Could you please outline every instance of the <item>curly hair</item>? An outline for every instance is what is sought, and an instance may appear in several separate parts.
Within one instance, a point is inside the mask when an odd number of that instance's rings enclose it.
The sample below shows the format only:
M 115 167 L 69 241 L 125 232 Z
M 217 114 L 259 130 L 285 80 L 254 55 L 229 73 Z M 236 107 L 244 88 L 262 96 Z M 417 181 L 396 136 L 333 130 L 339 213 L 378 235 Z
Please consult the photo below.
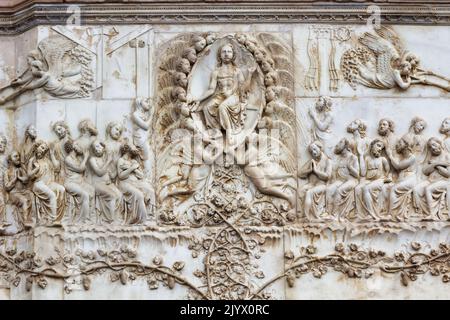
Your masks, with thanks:
M 384 121 L 386 121 L 388 124 L 389 130 L 390 132 L 394 132 L 395 128 L 395 124 L 392 119 L 387 118 L 383 118 L 379 120 L 379 125 Z
M 373 146 L 378 143 L 381 143 L 383 147 L 383 149 L 385 148 L 385 144 L 384 143 L 381 139 L 377 138 L 373 140 L 372 140 L 369 147 L 369 150 L 372 150 Z
M 70 130 L 66 122 L 62 120 L 58 121 L 56 121 L 52 126 L 52 130 L 55 131 L 58 126 L 62 127 L 66 130 L 66 134 L 70 137 L 71 135 Z
M 233 53 L 233 58 L 232 56 L 231 62 L 234 66 L 235 64 L 236 54 L 234 45 L 233 44 L 228 42 L 220 46 L 218 50 L 217 51 L 217 61 L 220 66 L 222 63 L 221 53 L 224 47 L 225 48 L 227 46 L 231 48 Z
M 106 132 L 108 136 L 111 136 L 111 129 L 116 126 L 119 127 L 120 133 L 122 134 L 124 129 L 122 124 L 118 122 L 114 121 L 110 122 L 109 122 L 106 129 Z
M 361 137 L 365 137 L 366 135 L 367 126 L 365 122 L 359 119 L 357 119 L 353 121 L 347 126 L 347 132 L 350 133 L 354 133 L 357 129 L 361 136 Z M 355 129 L 352 128 L 352 124 L 355 123 L 357 124 L 357 128 Z
M 414 117 L 411 121 L 409 128 L 410 131 L 415 129 L 414 128 L 414 127 L 417 123 L 422 122 L 424 127 L 423 130 L 425 129 L 427 125 L 426 121 L 422 118 L 418 117 Z

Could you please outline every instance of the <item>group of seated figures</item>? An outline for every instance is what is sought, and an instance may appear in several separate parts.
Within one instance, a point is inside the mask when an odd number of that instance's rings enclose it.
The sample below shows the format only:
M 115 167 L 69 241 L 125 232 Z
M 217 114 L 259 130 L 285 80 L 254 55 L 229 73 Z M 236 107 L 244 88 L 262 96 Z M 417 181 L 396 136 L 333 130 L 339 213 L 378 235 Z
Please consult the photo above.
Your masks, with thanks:
M 13 208 L 13 215 L 20 230 L 30 228 L 36 225 L 59 226 L 63 223 L 70 224 L 143 224 L 154 214 L 155 202 L 154 191 L 149 180 L 149 171 L 145 164 L 149 146 L 132 142 L 122 136 L 123 130 L 122 124 L 115 122 L 108 123 L 105 142 L 98 139 L 98 131 L 91 120 L 86 119 L 80 122 L 78 127 L 80 134 L 78 138 L 72 138 L 67 124 L 62 120 L 53 124 L 52 129 L 57 137 L 56 141 L 49 143 L 38 138 L 35 126 L 29 125 L 26 129 L 23 142 L 19 148 L 7 148 L 7 140 L 4 135 L 0 137 L 0 182 L 4 185 L 0 185 L 0 226 L 2 230 L 12 224 L 6 220 L 7 205 Z M 139 136 L 135 131 L 134 140 L 138 139 L 150 124 L 145 122 L 144 111 L 149 109 L 145 100 L 137 100 L 137 106 L 132 118 L 139 118 L 143 127 Z M 139 126 L 138 121 L 133 121 L 135 126 Z
M 367 125 L 361 120 L 354 120 L 347 127 L 347 131 L 352 137 L 341 139 L 334 148 L 333 160 L 326 154 L 323 139 L 318 138 L 307 146 L 310 158 L 299 170 L 298 177 L 307 181 L 299 185 L 299 213 L 306 221 L 322 221 L 326 220 L 353 221 L 435 221 L 450 220 L 449 212 L 450 208 L 450 118 L 444 119 L 439 130 L 443 137 L 425 137 L 424 133 L 427 123 L 417 116 L 411 120 L 408 132 L 400 137 L 395 137 L 394 122 L 386 117 L 378 122 L 378 136 L 370 140 L 366 135 Z

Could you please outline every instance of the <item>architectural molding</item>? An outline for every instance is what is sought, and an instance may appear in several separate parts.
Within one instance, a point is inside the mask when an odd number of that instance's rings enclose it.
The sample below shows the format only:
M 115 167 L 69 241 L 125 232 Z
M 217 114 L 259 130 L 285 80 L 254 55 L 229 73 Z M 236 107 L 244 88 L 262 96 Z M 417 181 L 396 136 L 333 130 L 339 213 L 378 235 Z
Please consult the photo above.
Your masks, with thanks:
M 265 2 L 256 4 L 251 1 L 241 1 L 226 5 L 220 2 L 207 2 L 201 3 L 194 1 L 181 4 L 142 3 L 137 6 L 131 3 L 78 3 L 81 8 L 81 25 L 139 24 L 233 23 L 306 23 L 361 24 L 365 23 L 370 15 L 366 10 L 368 4 L 356 3 L 318 3 L 297 1 L 293 2 L 289 1 L 277 3 Z M 77 3 L 59 4 L 37 4 L 30 2 L 28 6 L 23 7 L 19 6 L 12 9 L 0 9 L 0 35 L 15 35 L 40 25 L 64 25 L 72 13 L 67 11 L 69 7 Z M 425 5 L 414 2 L 401 2 L 384 3 L 374 2 L 381 8 L 381 19 L 390 24 L 433 25 L 450 25 L 450 5 L 449 1 L 441 2 L 429 2 Z

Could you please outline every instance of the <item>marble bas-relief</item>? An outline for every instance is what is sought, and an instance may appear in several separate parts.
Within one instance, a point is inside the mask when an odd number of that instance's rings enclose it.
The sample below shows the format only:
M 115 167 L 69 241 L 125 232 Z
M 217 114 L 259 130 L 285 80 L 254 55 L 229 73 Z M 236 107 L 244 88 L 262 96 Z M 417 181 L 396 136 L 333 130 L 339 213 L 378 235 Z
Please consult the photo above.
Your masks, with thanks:
M 112 293 L 116 298 L 239 299 L 279 299 L 323 296 L 318 288 L 323 281 L 335 289 L 340 287 L 328 273 L 343 275 L 343 298 L 368 298 L 373 283 L 381 283 L 380 293 L 395 287 L 396 297 L 386 291 L 388 297 L 397 298 L 420 292 L 426 297 L 430 286 L 441 288 L 449 282 L 450 180 L 449 146 L 450 122 L 445 107 L 448 97 L 448 79 L 422 68 L 417 56 L 405 50 L 394 27 L 382 27 L 362 34 L 357 27 L 318 26 L 300 29 L 309 41 L 295 44 L 289 32 L 244 31 L 232 28 L 228 34 L 218 29 L 178 33 L 119 25 L 113 34 L 105 33 L 108 42 L 121 43 L 121 50 L 109 56 L 107 65 L 98 60 L 94 70 L 91 53 L 76 38 L 68 39 L 63 33 L 41 32 L 34 49 L 25 57 L 27 70 L 0 91 L 0 193 L 0 277 L 11 289 L 11 298 L 103 298 L 114 281 L 123 284 Z M 133 86 L 151 88 L 152 96 L 129 98 L 129 90 L 122 89 L 124 68 L 150 67 L 140 70 Z M 102 83 L 124 98 L 110 99 L 94 90 L 93 78 L 104 74 L 115 75 Z M 341 76 L 352 87 L 364 86 L 368 97 L 341 97 Z M 441 98 L 402 96 L 410 86 L 418 88 L 435 87 Z M 329 92 L 322 94 L 320 70 L 323 56 L 328 58 Z M 380 102 L 370 94 L 384 88 L 387 96 Z M 20 97 L 31 97 L 42 91 L 49 93 L 24 104 Z M 299 62 L 310 67 L 298 80 Z M 416 104 L 422 103 L 436 112 L 425 113 Z M 127 49 L 136 54 L 136 60 L 128 61 Z M 302 56 L 308 56 L 310 61 L 296 61 Z M 309 284 L 306 295 L 302 284 Z
M 357 47 L 349 50 L 343 54 L 341 62 L 341 67 L 344 77 L 354 89 L 357 83 L 371 88 L 384 89 L 388 89 L 396 87 L 405 90 L 411 86 L 417 84 L 435 86 L 440 88 L 446 91 L 450 91 L 450 79 L 437 74 L 431 71 L 422 69 L 420 65 L 420 60 L 416 55 L 405 48 L 396 32 L 390 27 L 382 26 L 376 29 L 371 33 L 367 32 L 358 38 Z
M 74 42 L 64 37 L 55 35 L 42 40 L 38 45 L 36 50 L 30 51 L 27 56 L 27 69 L 7 86 L 0 89 L 0 105 L 12 100 L 26 92 L 36 89 L 42 89 L 50 95 L 61 98 L 79 98 L 89 96 L 93 88 L 93 74 L 90 64 L 92 57 L 91 53 L 81 46 Z
M 157 158 L 158 197 L 161 202 L 161 218 L 164 223 L 186 224 L 191 211 L 198 212 L 197 206 L 206 207 L 213 211 L 220 210 L 221 202 L 229 202 L 226 189 L 235 187 L 217 184 L 215 172 L 225 170 L 232 163 L 234 179 L 244 189 L 237 191 L 250 202 L 252 197 L 248 182 L 252 185 L 254 191 L 264 196 L 277 198 L 278 205 L 292 210 L 295 205 L 295 152 L 295 118 L 288 116 L 293 115 L 292 104 L 292 80 L 289 76 L 292 66 L 289 60 L 290 51 L 288 45 L 278 42 L 271 34 L 259 34 L 255 38 L 242 34 L 232 36 L 218 37 L 208 44 L 203 41 L 196 49 L 197 58 L 190 61 L 181 56 L 173 57 L 177 51 L 183 52 L 180 44 L 190 45 L 189 41 L 181 37 L 176 43 L 177 47 L 169 47 L 167 58 L 161 62 L 159 84 L 165 86 L 161 88 L 156 114 L 162 113 L 162 117 L 156 118 L 156 128 L 162 132 L 161 138 L 169 144 L 156 141 L 157 153 L 162 155 Z M 202 164 L 195 163 L 197 149 L 210 149 L 216 145 L 220 147 Z M 197 223 L 210 220 L 196 214 L 194 219 Z M 195 136 L 200 136 L 202 146 L 196 146 Z M 276 149 L 283 150 L 281 157 L 272 152 Z M 186 85 L 179 74 L 188 75 Z M 177 213 L 177 203 L 186 211 Z M 213 214 L 218 222 L 223 222 L 219 214 Z M 281 133 L 277 137 L 271 134 L 272 130 Z M 212 70 L 207 75 L 208 83 L 203 73 Z M 192 40 L 194 46 L 199 40 Z M 185 161 L 183 158 L 195 159 Z

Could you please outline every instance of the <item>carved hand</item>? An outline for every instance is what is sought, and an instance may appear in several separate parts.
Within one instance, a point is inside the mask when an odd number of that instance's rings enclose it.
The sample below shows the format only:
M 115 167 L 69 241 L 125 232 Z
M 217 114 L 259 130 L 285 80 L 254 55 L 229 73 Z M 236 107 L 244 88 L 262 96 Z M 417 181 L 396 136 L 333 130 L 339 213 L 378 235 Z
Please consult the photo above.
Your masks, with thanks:
M 23 84 L 23 80 L 21 78 L 17 78 L 11 81 L 11 86 L 17 86 Z

